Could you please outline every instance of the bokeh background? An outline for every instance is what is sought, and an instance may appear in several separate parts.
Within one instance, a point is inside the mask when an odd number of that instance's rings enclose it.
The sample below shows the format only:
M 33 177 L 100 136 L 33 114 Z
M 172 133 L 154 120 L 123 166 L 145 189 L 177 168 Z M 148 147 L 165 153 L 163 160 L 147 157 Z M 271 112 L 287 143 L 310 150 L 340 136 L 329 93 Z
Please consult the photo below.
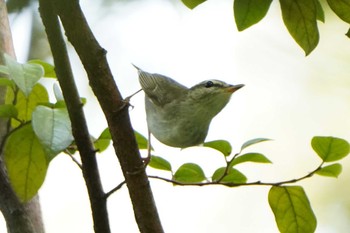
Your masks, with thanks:
M 310 147 L 310 139 L 316 135 L 341 137 L 350 140 L 350 40 L 345 35 L 349 26 L 336 17 L 322 1 L 326 14 L 326 24 L 319 23 L 321 39 L 317 49 L 307 57 L 289 35 L 283 23 L 278 2 L 273 2 L 267 15 L 260 23 L 242 32 L 237 32 L 232 9 L 232 0 L 209 1 L 190 11 L 179 1 L 153 0 L 135 1 L 93 1 L 81 0 L 82 5 L 89 23 L 99 42 L 108 52 L 108 58 L 117 83 L 123 95 L 128 96 L 140 88 L 136 70 L 132 67 L 131 62 L 147 71 L 164 74 L 187 86 L 191 86 L 205 79 L 220 79 L 233 84 L 244 83 L 246 86 L 234 94 L 229 104 L 212 122 L 207 140 L 224 139 L 231 142 L 235 151 L 239 150 L 241 144 L 252 138 L 263 137 L 274 139 L 257 145 L 246 150 L 265 154 L 274 164 L 243 164 L 236 167 L 252 181 L 260 180 L 270 182 L 293 179 L 303 176 L 317 167 L 321 161 Z M 159 180 L 150 180 L 164 228 L 167 233 L 188 232 L 197 233 L 260 232 L 278 232 L 267 198 L 269 187 L 175 187 Z M 81 172 L 68 156 L 61 154 L 51 162 L 45 183 L 40 191 L 43 214 L 47 233 L 71 232 L 78 233 L 93 232 L 89 203 Z M 342 160 L 343 172 L 338 179 L 316 176 L 298 183 L 305 188 L 318 220 L 317 233 L 347 233 L 350 228 L 350 158 Z M 29 58 L 40 58 L 51 61 L 38 16 L 37 3 L 32 2 L 29 8 L 25 8 L 18 14 L 10 15 L 16 51 L 19 61 L 25 62 Z M 154 141 L 155 154 L 163 157 L 170 161 L 175 168 L 186 162 L 199 163 L 209 178 L 216 168 L 224 165 L 224 160 L 220 154 L 213 150 L 197 147 L 182 150 L 168 147 Z M 96 138 L 106 126 L 106 121 L 88 84 L 86 76 L 76 55 L 69 44 L 74 73 L 81 95 L 89 99 L 85 109 L 91 133 Z M 127 187 L 123 188 L 110 197 L 108 204 L 112 232 L 138 232 L 128 194 Z M 110 148 L 98 157 L 104 188 L 108 191 L 124 180 L 114 151 Z M 147 130 L 142 93 L 132 98 L 131 102 L 134 107 L 130 112 L 133 128 L 146 136 Z M 170 177 L 169 173 L 148 168 L 148 174 Z M 6 232 L 4 220 L 0 214 L 0 232 Z M 50 90 L 56 80 L 42 80 Z

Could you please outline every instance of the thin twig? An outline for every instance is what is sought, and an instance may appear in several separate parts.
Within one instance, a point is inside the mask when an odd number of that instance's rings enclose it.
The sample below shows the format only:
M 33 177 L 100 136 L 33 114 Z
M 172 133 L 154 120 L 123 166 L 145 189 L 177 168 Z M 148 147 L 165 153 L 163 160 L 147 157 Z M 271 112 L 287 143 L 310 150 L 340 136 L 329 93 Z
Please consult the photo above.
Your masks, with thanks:
M 175 185 L 186 186 L 202 186 L 217 185 L 221 185 L 229 187 L 248 186 L 258 185 L 259 186 L 279 186 L 285 184 L 295 183 L 305 179 L 308 178 L 312 177 L 317 171 L 321 169 L 323 162 L 316 168 L 316 169 L 309 173 L 299 178 L 293 179 L 277 182 L 265 182 L 259 181 L 244 183 L 223 182 L 214 181 L 210 182 L 189 182 L 185 183 L 171 179 L 166 178 L 157 176 L 150 175 L 147 177 L 154 179 L 163 180 L 163 181 L 171 183 Z
M 105 194 L 105 199 L 106 199 L 112 194 L 122 188 L 123 185 L 127 183 L 126 182 L 125 180 L 122 182 L 114 188 Z

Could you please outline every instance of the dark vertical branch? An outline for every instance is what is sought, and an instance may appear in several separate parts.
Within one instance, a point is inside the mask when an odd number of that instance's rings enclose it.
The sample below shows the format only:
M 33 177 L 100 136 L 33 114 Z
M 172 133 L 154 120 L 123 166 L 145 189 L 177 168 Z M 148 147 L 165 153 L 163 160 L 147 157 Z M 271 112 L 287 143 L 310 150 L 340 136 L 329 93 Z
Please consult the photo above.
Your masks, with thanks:
M 150 186 L 137 145 L 131 125 L 128 112 L 128 105 L 123 101 L 112 75 L 105 56 L 106 52 L 98 43 L 95 38 L 88 25 L 77 0 L 51 0 L 60 18 L 69 41 L 71 42 L 80 58 L 87 73 L 91 87 L 99 102 L 106 117 L 112 137 L 114 147 L 122 169 L 133 205 L 135 217 L 141 232 L 157 233 L 163 231 L 155 204 Z M 41 0 L 42 3 L 48 0 Z
M 4 164 L 2 158 L 3 151 L 1 151 L 0 158 L 0 210 L 3 214 L 7 225 L 8 233 L 44 233 L 44 228 L 41 215 L 41 210 L 38 196 L 34 198 L 28 203 L 21 203 L 12 188 L 9 182 Z M 15 54 L 12 41 L 11 31 L 9 25 L 5 1 L 4 0 L 0 0 L 0 64 L 4 64 L 3 53 L 6 53 L 15 58 Z M 9 131 L 8 123 L 9 119 L 0 119 L 0 141 L 2 142 Z M 0 87 L 0 104 L 4 104 L 6 92 L 6 87 Z
M 105 196 L 102 187 L 96 159 L 95 152 L 90 136 L 83 111 L 83 107 L 75 84 L 65 43 L 62 35 L 58 18 L 52 6 L 52 2 L 47 0 L 40 0 L 40 12 L 46 31 L 54 60 L 56 73 L 65 99 L 72 126 L 73 135 L 81 157 L 83 174 L 86 184 L 90 200 L 93 218 L 95 233 L 106 233 L 110 232 L 109 222 Z

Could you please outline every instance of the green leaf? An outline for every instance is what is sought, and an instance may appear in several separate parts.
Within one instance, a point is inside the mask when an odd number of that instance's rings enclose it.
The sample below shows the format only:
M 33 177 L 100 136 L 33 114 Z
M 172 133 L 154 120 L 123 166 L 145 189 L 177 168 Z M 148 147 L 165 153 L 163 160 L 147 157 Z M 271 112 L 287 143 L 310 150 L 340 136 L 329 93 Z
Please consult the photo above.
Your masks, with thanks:
M 314 49 L 317 45 L 319 41 L 319 35 L 317 25 L 317 8 L 314 0 L 280 0 L 280 2 L 284 23 L 288 30 L 291 35 L 294 39 L 302 48 L 305 52 L 306 55 L 310 54 Z
M 148 165 L 153 168 L 168 171 L 172 171 L 171 165 L 168 161 L 161 157 L 157 156 L 151 156 L 151 159 Z
M 0 105 L 0 117 L 6 118 L 17 117 L 18 113 L 18 112 L 15 106 L 10 104 L 6 104 L 4 105 Z
M 262 154 L 260 153 L 247 153 L 242 155 L 241 155 L 233 160 L 230 164 L 230 166 L 234 166 L 241 163 L 247 162 L 264 163 L 272 163 L 271 161 Z
M 197 6 L 201 4 L 207 0 L 182 0 L 183 4 L 188 7 L 188 8 L 193 9 Z
M 9 72 L 9 78 L 11 78 L 16 84 L 26 97 L 29 95 L 32 90 L 33 87 L 37 82 L 44 74 L 44 70 L 41 65 L 33 64 L 23 64 L 17 63 L 14 59 L 9 56 L 5 54 L 4 55 Z
M 4 149 L 4 156 L 6 167 L 11 184 L 21 201 L 25 202 L 31 200 L 31 198 L 35 196 L 43 183 L 45 178 L 48 165 L 47 157 L 42 146 L 34 133 L 30 123 L 12 132 L 8 138 L 7 138 Z
M 345 140 L 340 138 L 316 136 L 312 138 L 311 144 L 313 149 L 324 162 L 331 162 L 339 160 L 343 158 L 348 155 L 350 151 L 350 147 L 348 142 Z
M 137 143 L 139 149 L 147 149 L 148 147 L 148 139 L 144 136 L 138 132 L 134 130 L 134 132 Z M 152 150 L 154 149 L 152 148 L 151 148 Z
M 14 82 L 11 80 L 7 78 L 0 78 L 0 86 L 7 86 L 13 88 L 14 86 Z
M 269 8 L 272 1 L 273 0 L 235 0 L 234 3 L 234 14 L 237 27 L 239 31 L 242 31 L 251 26 L 257 23 L 262 19 L 264 18 L 267 13 Z
M 340 174 L 342 171 L 342 165 L 338 163 L 337 163 L 323 167 L 315 173 L 322 176 L 334 177 L 337 178 Z
M 261 142 L 269 141 L 272 139 L 264 138 L 254 138 L 256 139 L 252 139 L 245 142 L 241 147 L 241 151 L 246 148 L 250 146 Z
M 98 139 L 94 142 L 94 146 L 97 151 L 98 149 L 98 152 L 101 152 L 107 149 L 111 141 L 111 135 L 109 129 L 110 128 L 106 128 L 101 134 Z
M 221 179 L 220 182 L 223 183 L 246 183 L 247 181 L 247 180 L 246 176 L 236 169 L 232 168 L 228 169 L 227 174 L 222 179 L 220 178 L 224 175 L 226 168 L 227 167 L 222 167 L 220 168 L 219 168 L 214 172 L 212 176 L 212 180 L 213 182 L 218 181 Z
M 204 180 L 205 179 L 205 175 L 202 169 L 199 165 L 192 163 L 186 163 L 179 167 L 179 168 L 175 173 L 173 177 L 174 180 L 185 183 L 200 182 Z
M 33 88 L 32 92 L 30 93 L 28 97 L 26 97 L 22 91 L 19 91 L 17 95 L 16 107 L 18 111 L 18 115 L 17 118 L 22 121 L 25 122 L 30 121 L 32 117 L 32 113 L 35 107 L 39 104 L 48 102 L 49 100 L 48 94 L 45 88 L 40 84 L 36 84 Z M 20 124 L 16 121 L 12 121 L 12 125 L 14 128 L 18 126 Z
M 339 18 L 348 23 L 350 23 L 350 0 L 327 0 L 328 3 L 330 7 Z
M 205 147 L 208 147 L 216 150 L 221 152 L 224 156 L 228 156 L 230 155 L 232 151 L 232 147 L 230 143 L 228 141 L 224 140 L 216 140 L 214 141 L 206 142 L 202 145 Z
M 27 62 L 30 64 L 36 64 L 40 65 L 44 69 L 44 73 L 43 77 L 54 78 L 56 78 L 55 67 L 52 65 L 48 63 L 41 60 L 40 60 L 34 59 L 36 60 L 31 60 Z
M 71 125 L 67 110 L 63 108 L 54 109 L 46 106 L 37 106 L 33 112 L 32 121 L 33 128 L 35 133 L 44 147 L 50 157 L 48 158 L 51 159 L 63 150 L 67 148 L 71 144 L 73 140 Z
M 349 39 L 350 37 L 350 29 L 348 29 L 347 33 L 345 34 Z
M 324 11 L 321 4 L 320 4 L 319 0 L 315 0 L 316 7 L 317 11 L 317 17 L 316 15 L 317 20 L 318 20 L 324 23 L 325 21 L 325 16 Z
M 269 190 L 268 200 L 271 208 L 275 216 L 275 219 L 280 232 L 283 233 L 311 233 L 315 231 L 317 223 L 316 218 L 313 212 L 309 201 L 307 197 L 305 192 L 301 186 L 274 186 Z

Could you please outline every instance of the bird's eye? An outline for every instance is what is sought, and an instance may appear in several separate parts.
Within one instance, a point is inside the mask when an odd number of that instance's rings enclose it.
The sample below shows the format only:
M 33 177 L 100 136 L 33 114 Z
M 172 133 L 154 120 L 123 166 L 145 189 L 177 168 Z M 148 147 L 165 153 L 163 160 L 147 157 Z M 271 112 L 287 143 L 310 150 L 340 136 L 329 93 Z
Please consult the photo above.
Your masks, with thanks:
M 207 81 L 205 84 L 206 89 L 207 88 L 211 88 L 210 87 L 214 86 L 214 83 L 211 81 Z

